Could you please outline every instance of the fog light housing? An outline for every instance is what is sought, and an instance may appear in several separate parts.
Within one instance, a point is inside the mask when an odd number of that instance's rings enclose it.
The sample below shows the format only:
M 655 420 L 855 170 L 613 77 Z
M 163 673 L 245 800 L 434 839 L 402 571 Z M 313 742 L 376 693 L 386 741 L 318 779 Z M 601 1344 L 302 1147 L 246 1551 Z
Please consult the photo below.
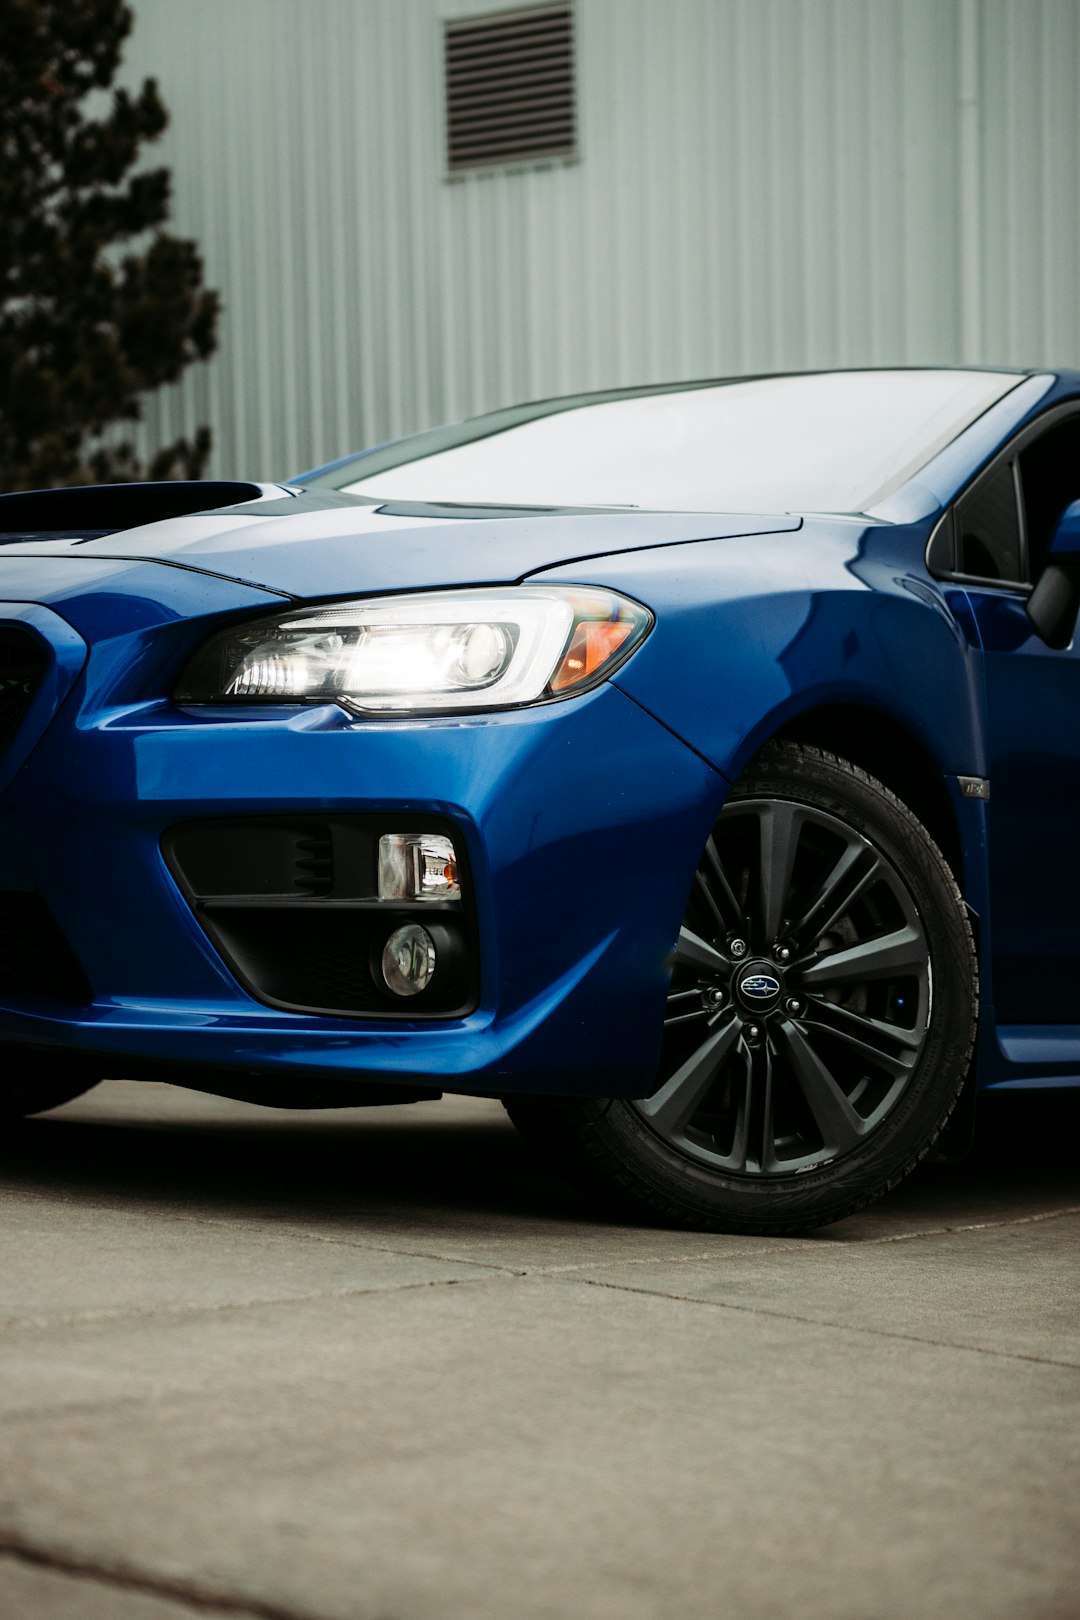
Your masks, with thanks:
M 419 994 L 428 986 L 434 974 L 436 963 L 435 943 L 427 929 L 416 923 L 408 923 L 394 930 L 387 940 L 381 955 L 381 971 L 385 985 L 390 992 L 401 997 L 409 997 Z
M 436 902 L 459 901 L 461 897 L 457 858 L 453 843 L 448 836 L 432 833 L 396 833 L 382 835 L 379 840 L 378 873 L 378 899 L 399 902 Z

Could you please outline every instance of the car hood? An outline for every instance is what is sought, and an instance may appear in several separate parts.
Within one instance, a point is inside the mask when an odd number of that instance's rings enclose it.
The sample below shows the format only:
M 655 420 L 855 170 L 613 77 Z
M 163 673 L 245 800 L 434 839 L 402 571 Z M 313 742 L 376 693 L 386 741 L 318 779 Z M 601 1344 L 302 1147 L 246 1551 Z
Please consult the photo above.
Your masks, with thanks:
M 159 562 L 301 598 L 513 581 L 543 569 L 596 556 L 684 542 L 798 529 L 799 517 L 622 511 L 572 512 L 376 504 L 333 493 L 304 493 L 206 512 L 173 517 L 114 532 L 95 530 L 10 534 L 0 540 L 0 558 L 82 558 Z

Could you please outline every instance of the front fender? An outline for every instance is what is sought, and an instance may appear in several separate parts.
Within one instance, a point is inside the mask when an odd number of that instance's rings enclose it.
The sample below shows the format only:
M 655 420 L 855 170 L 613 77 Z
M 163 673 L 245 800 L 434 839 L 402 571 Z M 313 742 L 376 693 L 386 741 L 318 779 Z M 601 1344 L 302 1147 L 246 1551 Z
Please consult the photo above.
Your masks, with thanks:
M 734 783 L 763 744 L 797 719 L 838 704 L 891 720 L 914 740 L 944 779 L 960 842 L 962 888 L 968 905 L 979 920 L 983 1028 L 988 1037 L 993 1028 L 985 803 L 963 796 L 958 776 L 986 776 L 981 648 L 966 592 L 937 585 L 922 568 L 927 525 L 908 529 L 840 520 L 814 520 L 797 534 L 761 535 L 738 543 L 722 540 L 680 546 L 677 564 L 672 549 L 609 557 L 549 572 L 548 579 L 619 589 L 651 606 L 658 619 L 650 637 L 614 678 L 620 688 Z
M 965 592 L 944 592 L 922 569 L 923 540 L 914 532 L 842 520 L 813 522 L 797 533 L 767 534 L 746 539 L 697 542 L 677 547 L 602 558 L 549 571 L 544 579 L 617 588 L 647 604 L 656 613 L 656 627 L 643 646 L 614 678 L 617 685 L 733 782 L 765 740 L 813 709 L 841 704 L 877 711 L 906 727 L 945 775 L 984 773 L 979 655 Z

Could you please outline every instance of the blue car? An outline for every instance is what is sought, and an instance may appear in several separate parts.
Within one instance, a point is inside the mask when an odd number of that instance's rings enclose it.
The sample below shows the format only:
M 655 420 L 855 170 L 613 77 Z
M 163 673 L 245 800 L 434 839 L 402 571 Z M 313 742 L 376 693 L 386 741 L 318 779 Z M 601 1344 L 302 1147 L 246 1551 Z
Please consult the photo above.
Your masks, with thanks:
M 776 376 L 592 394 L 528 405 L 376 448 L 283 484 L 169 483 L 15 493 L 0 498 L 0 1110 L 9 1119 L 58 1105 L 106 1076 L 166 1080 L 231 1097 L 304 1108 L 421 1101 L 449 1092 L 502 1098 L 515 1124 L 555 1165 L 637 1216 L 716 1231 L 799 1232 L 848 1214 L 894 1185 L 937 1144 L 955 1156 L 971 1135 L 975 1089 L 1080 1084 L 1080 652 L 1080 373 L 900 368 Z

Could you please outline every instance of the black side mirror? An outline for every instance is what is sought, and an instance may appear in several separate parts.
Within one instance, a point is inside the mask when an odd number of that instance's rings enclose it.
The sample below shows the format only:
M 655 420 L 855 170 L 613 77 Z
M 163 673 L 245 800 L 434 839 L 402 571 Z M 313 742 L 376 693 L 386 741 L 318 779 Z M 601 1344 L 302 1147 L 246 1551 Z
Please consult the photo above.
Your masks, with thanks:
M 1050 541 L 1046 564 L 1027 602 L 1026 612 L 1037 634 L 1052 648 L 1060 649 L 1069 646 L 1075 632 L 1080 609 L 1080 499 L 1070 504 L 1061 515 Z

